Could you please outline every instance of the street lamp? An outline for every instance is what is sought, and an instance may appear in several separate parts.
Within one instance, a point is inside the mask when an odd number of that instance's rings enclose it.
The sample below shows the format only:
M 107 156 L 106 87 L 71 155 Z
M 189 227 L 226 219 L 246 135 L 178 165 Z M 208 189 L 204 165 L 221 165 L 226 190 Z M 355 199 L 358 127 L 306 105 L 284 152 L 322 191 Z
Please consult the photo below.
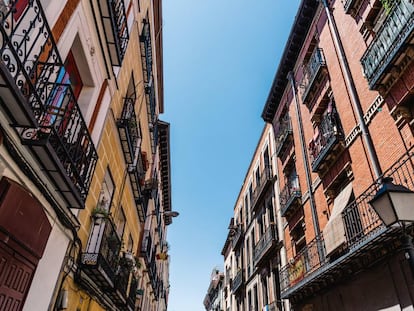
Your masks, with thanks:
M 387 177 L 382 180 L 382 185 L 374 197 L 369 203 L 378 215 L 387 228 L 397 223 L 404 229 L 401 237 L 402 247 L 405 252 L 405 256 L 407 259 L 414 279 L 414 246 L 412 241 L 413 237 L 406 232 L 406 222 L 414 222 L 414 212 L 413 208 L 414 202 L 414 192 L 407 188 L 401 185 L 394 185 L 392 177 Z
M 164 217 L 171 217 L 175 218 L 175 217 L 179 216 L 179 212 L 175 211 L 166 211 L 158 212 L 158 213 L 155 211 L 152 212 L 145 217 L 154 216 L 158 214 L 164 214 Z

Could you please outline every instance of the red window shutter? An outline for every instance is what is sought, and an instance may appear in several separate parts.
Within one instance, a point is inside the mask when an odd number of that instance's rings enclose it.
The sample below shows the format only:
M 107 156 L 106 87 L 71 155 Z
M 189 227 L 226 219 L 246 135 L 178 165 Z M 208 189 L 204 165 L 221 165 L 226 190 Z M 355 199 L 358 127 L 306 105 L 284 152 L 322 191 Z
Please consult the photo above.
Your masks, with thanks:
M 83 86 L 83 84 L 79 70 L 77 66 L 73 55 L 71 51 L 69 51 L 68 55 L 65 62 L 65 67 L 66 71 L 69 75 L 70 84 L 71 84 L 74 94 L 75 98 L 78 99 Z
M 28 4 L 28 0 L 19 0 L 15 1 L 15 8 L 16 10 L 13 16 L 16 22 L 18 20 L 23 13 L 26 8 Z

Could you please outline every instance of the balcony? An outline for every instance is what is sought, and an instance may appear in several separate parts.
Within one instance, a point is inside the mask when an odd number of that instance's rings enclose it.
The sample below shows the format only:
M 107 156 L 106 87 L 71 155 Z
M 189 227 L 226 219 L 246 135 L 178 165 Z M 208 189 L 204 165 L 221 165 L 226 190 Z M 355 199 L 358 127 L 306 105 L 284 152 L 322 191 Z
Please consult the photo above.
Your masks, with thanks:
M 146 264 L 149 265 L 151 262 L 152 254 L 154 249 L 152 241 L 152 238 L 149 230 L 144 230 L 142 243 L 141 248 L 141 257 L 143 257 Z
M 119 264 L 120 260 L 120 255 L 121 241 L 111 220 L 109 218 L 104 221 L 94 223 L 85 252 L 81 256 L 80 268 L 82 272 L 80 282 L 81 284 L 86 278 L 82 276 L 84 274 L 91 280 L 118 306 L 125 306 L 126 302 L 126 294 L 129 276 L 129 270 Z
M 411 45 L 413 41 L 414 19 L 414 5 L 408 0 L 402 0 L 396 2 L 382 25 L 361 59 L 364 74 L 368 82 L 371 89 L 380 91 L 382 94 L 386 93 L 396 79 L 405 69 L 410 62 L 406 60 L 412 58 L 403 55 L 407 47 Z
M 276 249 L 276 247 L 279 243 L 278 244 L 278 239 L 277 228 L 275 224 L 271 224 L 267 229 L 255 246 L 253 256 L 256 267 L 261 265 L 266 258 Z
M 289 116 L 286 116 L 280 123 L 278 135 L 277 133 L 276 138 L 276 153 L 278 157 L 282 156 L 287 149 L 289 145 L 290 141 L 291 143 L 293 139 L 293 134 L 291 120 Z
M 231 291 L 234 293 L 232 294 L 236 294 L 242 287 L 244 279 L 243 278 L 243 270 L 241 269 L 239 269 L 236 274 L 234 278 L 231 287 Z
M 104 31 L 104 35 L 112 64 L 114 66 L 121 66 L 125 54 L 129 39 L 127 20 L 124 1 L 122 0 L 99 0 L 98 3 L 102 22 Z
M 252 210 L 257 211 L 261 205 L 259 204 L 262 200 L 267 190 L 272 183 L 273 179 L 272 169 L 271 166 L 266 165 L 264 168 L 261 172 L 259 176 L 258 180 L 256 180 L 256 186 L 252 194 L 252 199 L 251 197 L 252 203 Z
M 157 143 L 158 145 L 158 135 L 156 107 L 156 97 L 154 83 L 153 72 L 152 68 L 153 64 L 151 36 L 150 25 L 148 20 L 144 19 L 142 32 L 140 36 L 141 60 L 144 79 L 145 89 L 145 95 L 147 106 L 148 121 L 151 138 L 152 153 L 155 154 Z
M 355 17 L 358 9 L 362 2 L 361 0 L 341 0 L 342 3 L 346 14 L 350 14 L 351 16 Z
M 335 112 L 331 112 L 322 116 L 322 120 L 318 126 L 318 134 L 311 142 L 309 146 L 309 151 L 312 169 L 313 172 L 317 172 L 323 174 L 336 160 L 344 149 L 345 148 L 344 137 L 341 127 L 338 114 Z
M 303 70 L 303 76 L 301 81 L 299 85 L 302 89 L 301 95 L 303 104 L 308 105 L 312 98 L 315 93 L 317 86 L 321 81 L 322 74 L 327 72 L 326 62 L 323 54 L 322 49 L 316 47 L 310 58 L 308 62 L 305 66 Z
M 6 112 L 11 123 L 20 136 L 23 144 L 30 150 L 54 185 L 56 190 L 64 197 L 68 206 L 72 208 L 83 208 L 97 161 L 97 154 L 88 130 L 70 84 L 64 83 L 62 78 L 66 73 L 61 57 L 55 43 L 39 0 L 29 2 L 24 9 L 16 8 L 16 2 L 10 2 L 10 6 L 2 8 L 0 31 L 2 37 L 0 51 L 2 61 L 0 65 L 0 102 L 2 109 Z
M 234 251 L 238 246 L 239 246 L 241 241 L 243 241 L 244 232 L 243 230 L 243 226 L 242 224 L 238 224 L 235 228 L 234 234 L 232 237 L 232 247 Z
M 380 183 L 375 182 L 346 207 L 340 216 L 345 230 L 345 238 L 340 251 L 326 256 L 324 236 L 317 237 L 312 241 L 298 254 L 292 259 L 290 264 L 282 268 L 280 272 L 281 288 L 281 298 L 293 301 L 316 295 L 316 293 L 332 286 L 337 282 L 342 282 L 351 276 L 370 268 L 370 265 L 379 261 L 394 253 L 400 245 L 399 238 L 401 229 L 396 227 L 386 228 L 368 203 L 378 191 Z M 412 149 L 395 163 L 382 176 L 392 176 L 395 184 L 402 184 L 410 189 L 414 189 L 414 181 L 412 177 L 412 162 L 414 158 L 414 153 Z M 318 254 L 318 244 L 324 255 L 321 259 Z
M 136 310 L 136 304 L 138 285 L 138 280 L 134 277 L 133 277 L 130 284 L 129 292 L 128 296 L 127 301 L 128 310 Z
M 141 185 L 145 176 L 145 164 L 141 154 L 141 130 L 138 124 L 134 106 L 135 104 L 135 99 L 131 98 L 125 98 L 124 105 L 121 116 L 117 122 L 118 129 L 125 160 L 128 166 L 128 171 L 137 208 L 140 221 L 143 222 L 147 211 L 147 206 L 146 201 L 143 197 L 142 189 Z
M 291 181 L 287 183 L 280 193 L 279 197 L 280 203 L 281 213 L 282 217 L 288 217 L 295 212 L 297 208 L 301 205 L 301 191 L 299 185 L 299 178 L 295 175 L 291 180 Z
M 158 123 L 156 109 L 156 101 L 154 84 L 150 86 L 146 87 L 145 94 L 147 106 L 147 113 L 149 128 L 151 142 L 151 146 L 152 154 L 155 154 L 158 143 Z
M 158 275 L 157 277 L 156 256 L 156 247 L 153 243 L 150 230 L 144 230 L 144 232 L 140 255 L 144 258 L 145 263 L 146 267 L 154 294 L 155 296 L 159 294 L 155 294 L 157 290 L 157 283 Z

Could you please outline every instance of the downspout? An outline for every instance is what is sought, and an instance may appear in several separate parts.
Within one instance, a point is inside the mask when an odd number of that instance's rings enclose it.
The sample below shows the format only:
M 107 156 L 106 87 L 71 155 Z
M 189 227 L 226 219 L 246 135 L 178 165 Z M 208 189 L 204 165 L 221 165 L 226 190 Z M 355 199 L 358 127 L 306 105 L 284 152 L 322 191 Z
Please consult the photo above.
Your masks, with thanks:
M 364 143 L 368 153 L 371 164 L 373 170 L 375 175 L 375 179 L 378 179 L 382 174 L 378 158 L 375 151 L 372 140 L 367 127 L 364 120 L 363 113 L 361 105 L 351 73 L 337 27 L 337 26 L 331 11 L 327 0 L 320 0 L 324 7 L 328 20 L 329 28 L 332 36 L 336 51 L 338 55 L 340 64 L 343 72 L 346 84 L 355 113 L 356 112 Z
M 315 202 L 313 192 L 313 187 L 312 182 L 309 165 L 309 161 L 304 135 L 303 125 L 300 107 L 299 102 L 297 96 L 297 91 L 295 79 L 292 71 L 290 71 L 287 78 L 290 82 L 293 92 L 297 121 L 298 119 L 298 126 L 301 146 L 302 154 L 304 161 L 305 172 L 308 191 L 309 191 L 309 199 L 312 216 L 312 220 L 316 238 L 317 240 L 317 248 L 320 262 L 324 261 L 324 252 L 321 243 L 321 238 L 320 240 L 321 232 Z

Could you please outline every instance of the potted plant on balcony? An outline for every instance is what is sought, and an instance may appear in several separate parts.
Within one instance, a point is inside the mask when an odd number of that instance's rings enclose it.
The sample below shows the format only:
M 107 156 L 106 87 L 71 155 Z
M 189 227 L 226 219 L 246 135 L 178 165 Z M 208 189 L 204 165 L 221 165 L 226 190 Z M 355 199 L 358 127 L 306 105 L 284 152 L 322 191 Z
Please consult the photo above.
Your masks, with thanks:
M 100 206 L 98 206 L 93 210 L 91 214 L 95 224 L 97 225 L 101 224 L 103 219 L 107 219 L 109 217 L 110 213 L 105 209 Z
M 396 0 L 380 0 L 380 1 L 386 12 L 388 14 L 391 10 L 396 2 Z

